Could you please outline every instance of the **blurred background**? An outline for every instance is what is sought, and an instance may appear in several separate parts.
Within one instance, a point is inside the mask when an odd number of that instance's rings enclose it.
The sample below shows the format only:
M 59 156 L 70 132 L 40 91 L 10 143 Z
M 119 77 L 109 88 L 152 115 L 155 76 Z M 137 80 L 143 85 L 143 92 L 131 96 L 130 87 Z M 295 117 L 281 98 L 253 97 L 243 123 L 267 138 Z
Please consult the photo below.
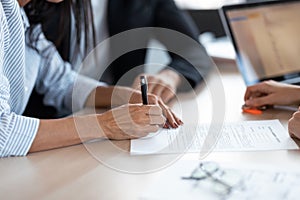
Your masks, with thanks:
M 188 12 L 192 17 L 196 23 L 201 33 L 206 32 L 210 32 L 214 33 L 216 37 L 220 37 L 225 36 L 225 33 L 219 17 L 218 10 L 218 9 L 224 5 L 231 4 L 250 2 L 255 2 L 268 1 L 266 0 L 174 0 L 179 7 L 183 9 L 188 11 Z
M 192 18 L 197 26 L 201 34 L 199 37 L 199 39 L 206 49 L 211 56 L 219 58 L 226 59 L 233 61 L 235 60 L 235 54 L 234 49 L 230 41 L 227 37 L 220 18 L 219 13 L 219 9 L 224 5 L 244 3 L 260 2 L 269 0 L 174 0 L 178 7 L 188 12 L 188 13 Z M 147 56 L 146 63 L 168 63 L 169 61 L 167 54 L 157 50 L 150 50 Z M 160 44 L 155 41 L 150 42 L 150 46 L 155 47 L 164 48 Z M 146 71 L 149 73 L 154 73 L 157 71 L 153 71 L 146 67 Z

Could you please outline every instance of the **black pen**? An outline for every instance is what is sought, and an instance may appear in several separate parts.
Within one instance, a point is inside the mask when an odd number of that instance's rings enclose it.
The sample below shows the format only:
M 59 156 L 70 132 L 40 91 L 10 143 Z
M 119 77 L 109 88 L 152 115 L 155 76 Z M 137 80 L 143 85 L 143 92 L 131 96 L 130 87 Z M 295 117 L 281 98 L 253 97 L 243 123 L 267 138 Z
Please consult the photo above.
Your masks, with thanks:
M 148 104 L 148 100 L 147 91 L 148 89 L 146 76 L 140 76 L 140 83 L 141 87 L 142 99 L 144 105 L 147 105 Z

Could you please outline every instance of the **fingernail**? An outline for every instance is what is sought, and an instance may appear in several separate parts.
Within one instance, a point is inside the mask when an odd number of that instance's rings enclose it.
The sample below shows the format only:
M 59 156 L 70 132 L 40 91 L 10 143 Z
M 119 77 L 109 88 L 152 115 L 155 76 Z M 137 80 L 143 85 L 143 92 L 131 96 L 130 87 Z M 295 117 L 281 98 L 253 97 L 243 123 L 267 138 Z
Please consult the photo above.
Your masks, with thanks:
M 179 120 L 180 125 L 181 125 L 185 124 L 181 121 L 183 120 Z
M 175 121 L 173 124 L 173 127 L 178 128 L 178 125 Z
M 169 126 L 168 123 L 165 123 L 164 126 L 164 128 L 169 129 L 171 128 Z

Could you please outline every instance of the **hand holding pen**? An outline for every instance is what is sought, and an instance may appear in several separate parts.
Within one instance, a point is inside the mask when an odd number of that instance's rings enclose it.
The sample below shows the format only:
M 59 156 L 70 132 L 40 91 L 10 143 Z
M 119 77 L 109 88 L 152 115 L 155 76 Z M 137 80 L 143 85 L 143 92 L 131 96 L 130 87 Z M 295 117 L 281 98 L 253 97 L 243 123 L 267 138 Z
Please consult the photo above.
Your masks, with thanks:
M 140 80 L 141 90 L 143 105 L 148 105 L 149 101 L 148 96 L 151 100 L 154 97 L 156 99 L 155 103 L 158 103 L 162 109 L 162 111 L 167 120 L 164 126 L 164 128 L 177 128 L 184 123 L 171 111 L 171 109 L 166 105 L 165 105 L 163 101 L 158 97 L 152 94 L 149 94 L 147 93 L 148 89 L 146 76 L 140 76 Z

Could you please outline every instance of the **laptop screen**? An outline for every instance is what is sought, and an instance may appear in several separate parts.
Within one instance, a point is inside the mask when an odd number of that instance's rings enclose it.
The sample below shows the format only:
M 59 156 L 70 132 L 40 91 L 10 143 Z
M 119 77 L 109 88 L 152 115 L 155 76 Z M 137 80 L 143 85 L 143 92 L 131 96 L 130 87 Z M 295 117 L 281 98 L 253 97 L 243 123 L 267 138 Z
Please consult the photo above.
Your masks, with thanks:
M 237 56 L 237 63 L 247 85 L 250 85 L 260 81 L 271 79 L 286 82 L 291 79 L 299 78 L 300 66 L 300 1 L 271 1 L 260 3 L 225 6 L 222 8 L 223 22 L 226 26 L 228 35 L 230 36 L 235 48 Z

